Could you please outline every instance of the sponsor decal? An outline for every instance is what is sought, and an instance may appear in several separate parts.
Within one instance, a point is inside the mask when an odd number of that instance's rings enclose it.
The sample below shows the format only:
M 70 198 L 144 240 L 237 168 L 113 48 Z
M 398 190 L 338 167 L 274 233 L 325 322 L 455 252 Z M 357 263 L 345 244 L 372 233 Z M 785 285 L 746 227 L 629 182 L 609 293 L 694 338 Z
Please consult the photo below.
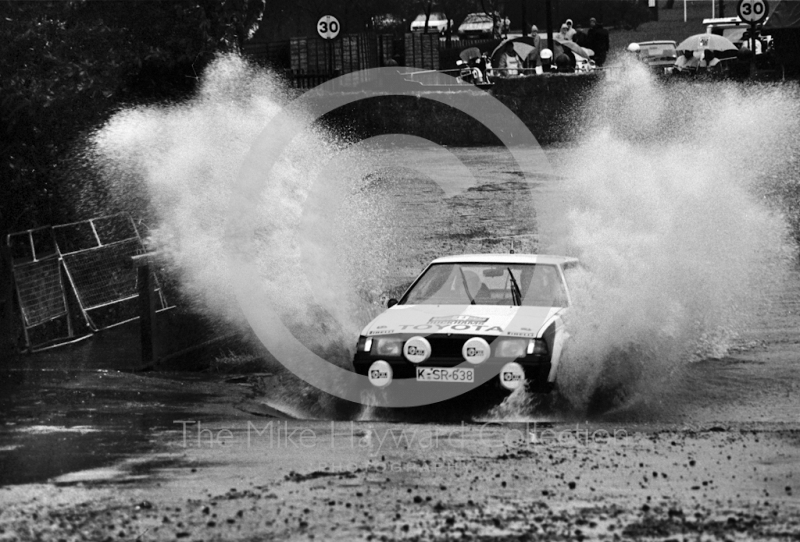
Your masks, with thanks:
M 422 324 L 418 325 L 399 325 L 398 328 L 402 331 L 421 331 L 438 332 L 449 328 L 451 331 L 482 331 L 488 333 L 494 332 L 499 333 L 503 333 L 503 328 L 499 326 L 492 326 L 488 327 L 483 325 L 453 325 L 427 324 Z
M 525 376 L 523 368 L 518 363 L 510 362 L 505 365 L 501 370 L 500 375 L 500 384 L 507 389 L 512 390 L 516 389 L 523 385 Z
M 369 335 L 375 335 L 388 334 L 395 333 L 393 329 L 377 329 L 369 332 Z
M 538 335 L 532 328 L 523 327 L 518 330 L 510 330 L 505 333 L 510 336 L 527 337 L 534 338 Z
M 390 365 L 386 361 L 380 360 L 373 363 L 368 370 L 368 378 L 371 384 L 380 388 L 387 386 L 392 382 L 393 376 L 393 372 Z
M 462 355 L 469 363 L 478 364 L 489 358 L 490 354 L 490 346 L 483 338 L 477 337 L 473 337 L 465 342 L 462 348 Z
M 453 326 L 458 325 L 475 326 L 479 326 L 486 323 L 489 319 L 475 316 L 465 315 L 456 315 L 452 316 L 436 317 L 431 318 L 427 323 L 440 326 Z
M 431 353 L 431 347 L 429 342 L 423 337 L 417 336 L 409 339 L 404 346 L 404 355 L 407 360 L 413 363 L 420 363 L 428 358 Z

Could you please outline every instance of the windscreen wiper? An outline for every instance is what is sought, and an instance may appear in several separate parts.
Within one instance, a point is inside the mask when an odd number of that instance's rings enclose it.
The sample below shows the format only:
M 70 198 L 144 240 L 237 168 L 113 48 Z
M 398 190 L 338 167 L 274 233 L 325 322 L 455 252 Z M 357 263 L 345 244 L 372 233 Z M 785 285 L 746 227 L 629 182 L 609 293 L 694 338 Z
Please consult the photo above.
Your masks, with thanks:
M 521 292 L 518 285 L 516 280 L 509 266 L 507 269 L 509 273 L 512 296 L 512 303 L 516 306 L 521 306 L 522 297 Z
M 467 295 L 470 300 L 470 304 L 475 305 L 476 303 L 469 291 L 468 284 L 463 270 L 460 266 L 459 269 L 462 278 L 463 286 Z

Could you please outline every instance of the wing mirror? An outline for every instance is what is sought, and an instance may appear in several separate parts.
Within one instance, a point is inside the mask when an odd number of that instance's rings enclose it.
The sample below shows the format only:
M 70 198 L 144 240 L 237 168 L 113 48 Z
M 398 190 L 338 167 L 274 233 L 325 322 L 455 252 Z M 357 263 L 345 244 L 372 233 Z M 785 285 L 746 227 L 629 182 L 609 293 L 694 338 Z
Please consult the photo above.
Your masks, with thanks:
M 387 308 L 390 308 L 398 304 L 398 300 L 394 298 L 390 298 L 387 302 Z

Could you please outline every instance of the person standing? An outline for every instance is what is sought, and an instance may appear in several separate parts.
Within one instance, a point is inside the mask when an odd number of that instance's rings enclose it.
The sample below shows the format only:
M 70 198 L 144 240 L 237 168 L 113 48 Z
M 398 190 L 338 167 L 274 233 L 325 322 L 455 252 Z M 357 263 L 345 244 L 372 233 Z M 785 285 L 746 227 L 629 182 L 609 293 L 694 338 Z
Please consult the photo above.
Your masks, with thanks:
M 567 19 L 564 24 L 568 27 L 568 29 L 567 36 L 569 40 L 574 41 L 575 41 L 574 38 L 577 31 L 573 28 L 573 22 L 571 19 Z
M 580 24 L 579 24 L 574 27 L 575 29 L 575 33 L 572 37 L 572 41 L 573 41 L 582 47 L 588 47 L 587 42 L 587 35 L 583 30 Z
M 605 62 L 608 51 L 610 47 L 609 36 L 608 31 L 594 17 L 590 19 L 589 28 L 587 39 L 587 47 L 593 50 L 595 54 L 593 58 L 597 66 L 602 66 Z

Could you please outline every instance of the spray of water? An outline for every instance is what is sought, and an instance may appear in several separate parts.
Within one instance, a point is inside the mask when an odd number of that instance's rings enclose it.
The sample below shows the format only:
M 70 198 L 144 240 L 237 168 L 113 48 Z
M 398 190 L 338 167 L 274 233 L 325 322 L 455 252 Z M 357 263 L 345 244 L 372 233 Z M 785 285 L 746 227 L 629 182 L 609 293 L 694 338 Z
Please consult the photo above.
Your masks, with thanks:
M 229 284 L 224 235 L 231 194 L 244 158 L 269 121 L 287 105 L 291 97 L 274 73 L 253 67 L 237 56 L 221 56 L 205 70 L 196 96 L 185 103 L 135 108 L 118 112 L 93 135 L 86 154 L 100 172 L 101 186 L 95 185 L 85 193 L 85 205 L 105 209 L 116 207 L 150 219 L 150 245 L 160 252 L 171 276 L 175 276 L 185 299 L 215 322 L 223 321 L 236 328 L 248 327 Z M 388 202 L 370 184 L 370 161 L 357 153 L 341 154 L 346 143 L 323 128 L 306 129 L 293 141 L 265 182 L 256 223 L 252 224 L 263 282 L 252 287 L 263 289 L 298 339 L 332 362 L 349 363 L 354 340 L 365 316 L 376 311 L 381 285 L 374 285 L 374 277 L 386 276 L 386 254 L 395 233 L 386 224 Z M 324 193 L 315 195 L 316 200 L 334 199 L 341 204 L 337 209 L 306 205 L 312 185 Z M 330 166 L 335 156 L 339 165 Z M 322 175 L 325 182 L 314 182 Z
M 792 153 L 799 116 L 797 96 L 783 88 L 715 83 L 660 84 L 633 66 L 615 80 L 602 84 L 587 103 L 585 124 L 577 146 L 561 164 L 565 181 L 545 197 L 540 224 L 552 226 L 545 234 L 550 251 L 578 256 L 583 264 L 569 275 L 574 305 L 568 324 L 572 335 L 558 377 L 562 393 L 578 408 L 608 407 L 621 400 L 652 398 L 693 359 L 723 355 L 739 334 L 764 310 L 764 293 L 782 279 L 791 250 L 784 217 L 762 197 L 765 180 L 783 170 Z
M 569 276 L 574 304 L 569 324 L 572 336 L 559 377 L 562 392 L 578 407 L 589 407 L 592 397 L 642 374 L 634 391 L 650 392 L 692 358 L 721 354 L 758 312 L 762 292 L 781 276 L 787 250 L 785 219 L 761 198 L 763 179 L 784 171 L 795 137 L 800 100 L 783 88 L 685 84 L 662 86 L 634 67 L 617 80 L 602 84 L 588 101 L 585 124 L 562 166 L 565 181 L 540 198 L 537 220 L 547 252 L 579 255 L 584 265 Z M 151 245 L 160 251 L 188 301 L 213 319 L 241 328 L 246 326 L 228 282 L 224 236 L 229 200 L 242 160 L 263 129 L 290 99 L 275 75 L 252 67 L 236 56 L 221 57 L 206 70 L 196 97 L 183 104 L 136 108 L 120 112 L 94 134 L 86 154 L 101 172 L 102 185 L 86 191 L 85 205 L 99 209 L 119 208 L 151 218 Z M 378 296 L 387 286 L 374 278 L 391 276 L 390 263 L 403 234 L 396 203 L 382 187 L 388 174 L 375 175 L 376 165 L 363 153 L 342 153 L 344 142 L 319 127 L 294 140 L 265 184 L 256 225 L 257 248 L 264 290 L 295 335 L 322 356 L 346 366 L 360 325 L 380 309 Z M 328 194 L 341 205 L 338 210 L 305 203 L 310 199 L 325 202 Z M 299 388 L 291 385 L 283 392 L 289 404 Z M 315 401 L 306 385 L 300 407 Z M 323 174 L 326 182 L 313 183 Z

